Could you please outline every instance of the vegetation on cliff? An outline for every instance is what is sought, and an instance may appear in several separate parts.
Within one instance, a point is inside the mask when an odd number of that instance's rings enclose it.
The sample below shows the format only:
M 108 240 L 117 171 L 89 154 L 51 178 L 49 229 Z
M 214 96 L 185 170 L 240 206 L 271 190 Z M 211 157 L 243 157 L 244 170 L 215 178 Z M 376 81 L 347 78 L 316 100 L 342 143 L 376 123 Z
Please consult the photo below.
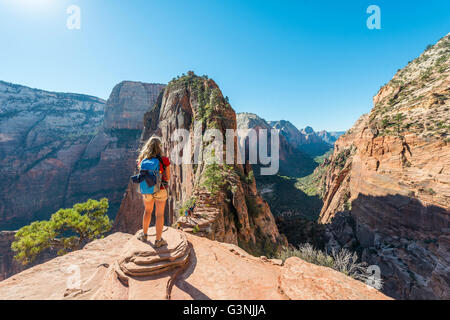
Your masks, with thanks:
M 276 257 L 284 261 L 291 257 L 297 257 L 310 263 L 331 268 L 355 279 L 363 281 L 368 279 L 367 271 L 367 263 L 360 261 L 356 252 L 351 252 L 346 249 L 341 248 L 340 250 L 333 250 L 329 253 L 325 251 L 315 249 L 310 243 L 301 244 L 298 248 L 292 247 L 287 247 L 280 251 Z
M 369 116 L 369 126 L 380 135 L 401 135 L 407 132 L 412 132 L 428 138 L 435 138 L 448 139 L 450 126 L 448 102 L 450 95 L 450 88 L 444 84 L 450 67 L 450 35 L 445 35 L 436 45 L 429 45 L 422 55 L 412 61 L 405 67 L 397 72 L 391 81 L 382 87 L 374 101 L 374 107 Z
M 104 198 L 99 201 L 90 199 L 84 203 L 75 204 L 73 208 L 61 209 L 54 213 L 48 221 L 37 221 L 33 222 L 29 225 L 22 227 L 15 235 L 15 240 L 12 244 L 12 250 L 16 252 L 15 259 L 25 265 L 31 263 L 44 251 L 48 249 L 54 250 L 58 250 L 58 255 L 62 255 L 70 251 L 79 249 L 85 244 L 95 239 L 102 238 L 105 233 L 109 231 L 111 227 L 111 223 L 107 214 L 108 208 L 108 200 Z

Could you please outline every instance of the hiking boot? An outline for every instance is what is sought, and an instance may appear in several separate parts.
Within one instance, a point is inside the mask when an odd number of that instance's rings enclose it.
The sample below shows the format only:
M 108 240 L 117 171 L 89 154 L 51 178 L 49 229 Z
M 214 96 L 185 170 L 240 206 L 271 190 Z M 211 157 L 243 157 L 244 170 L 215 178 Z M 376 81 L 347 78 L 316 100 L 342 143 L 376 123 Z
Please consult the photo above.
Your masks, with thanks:
M 156 240 L 155 243 L 155 247 L 158 248 L 164 246 L 168 245 L 167 244 L 167 242 L 163 239 L 161 238 L 160 240 Z
M 142 231 L 137 237 L 137 239 L 143 242 L 147 242 L 147 234 L 144 234 Z

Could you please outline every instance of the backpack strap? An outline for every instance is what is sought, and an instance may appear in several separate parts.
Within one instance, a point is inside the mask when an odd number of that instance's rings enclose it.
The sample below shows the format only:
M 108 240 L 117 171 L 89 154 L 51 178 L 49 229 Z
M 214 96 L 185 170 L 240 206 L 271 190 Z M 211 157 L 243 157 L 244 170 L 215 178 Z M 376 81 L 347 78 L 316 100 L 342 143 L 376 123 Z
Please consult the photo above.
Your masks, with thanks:
M 156 157 L 159 161 L 163 167 L 163 172 L 165 172 L 166 168 L 166 167 L 161 157 L 162 156 L 157 155 L 159 156 L 156 156 Z
M 157 155 L 159 156 L 156 156 L 156 157 L 159 161 L 163 167 L 163 171 L 162 176 L 163 174 L 164 179 L 163 178 L 161 182 L 164 187 L 168 187 L 168 182 L 164 180 L 165 179 L 166 179 L 166 174 L 165 176 L 166 171 L 166 167 L 161 157 L 161 156 Z

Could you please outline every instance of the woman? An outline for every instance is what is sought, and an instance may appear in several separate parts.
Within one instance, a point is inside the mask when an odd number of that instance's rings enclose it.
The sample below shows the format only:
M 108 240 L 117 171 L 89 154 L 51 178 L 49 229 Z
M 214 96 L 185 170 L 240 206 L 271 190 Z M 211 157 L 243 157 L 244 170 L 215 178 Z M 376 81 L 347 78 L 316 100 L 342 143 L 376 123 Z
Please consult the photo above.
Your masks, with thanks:
M 144 242 L 147 241 L 147 233 L 151 220 L 153 208 L 155 205 L 156 225 L 156 236 L 155 247 L 159 248 L 168 244 L 162 237 L 162 232 L 164 224 L 164 214 L 166 202 L 168 195 L 167 191 L 168 181 L 170 178 L 170 160 L 166 157 L 162 157 L 162 145 L 161 140 L 157 137 L 152 137 L 147 142 L 142 149 L 137 161 L 140 170 L 142 161 L 145 159 L 159 158 L 160 162 L 160 173 L 162 173 L 162 180 L 160 190 L 152 194 L 142 194 L 145 208 L 143 219 L 143 232 L 139 234 L 138 239 Z

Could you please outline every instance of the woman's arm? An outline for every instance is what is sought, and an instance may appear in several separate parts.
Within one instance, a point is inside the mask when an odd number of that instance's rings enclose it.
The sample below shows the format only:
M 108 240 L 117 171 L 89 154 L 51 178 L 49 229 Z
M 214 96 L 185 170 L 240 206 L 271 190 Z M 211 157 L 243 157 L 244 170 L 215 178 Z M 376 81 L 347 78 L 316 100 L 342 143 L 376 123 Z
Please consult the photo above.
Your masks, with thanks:
M 170 179 L 170 166 L 171 165 L 167 166 L 165 170 L 165 175 L 168 182 Z

